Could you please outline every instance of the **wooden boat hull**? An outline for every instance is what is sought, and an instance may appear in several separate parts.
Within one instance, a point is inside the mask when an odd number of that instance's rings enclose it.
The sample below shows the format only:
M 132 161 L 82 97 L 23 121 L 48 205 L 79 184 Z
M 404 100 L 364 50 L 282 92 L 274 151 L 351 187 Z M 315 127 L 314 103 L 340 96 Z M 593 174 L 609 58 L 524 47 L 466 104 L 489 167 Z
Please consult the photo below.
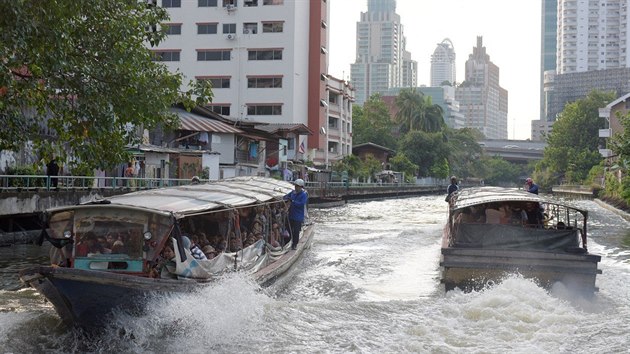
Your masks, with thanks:
M 91 331 L 97 330 L 106 323 L 114 311 L 118 310 L 133 314 L 139 314 L 146 310 L 147 301 L 150 296 L 170 293 L 189 292 L 213 281 L 212 280 L 174 279 L 165 279 L 142 277 L 136 275 L 103 271 L 77 269 L 61 267 L 42 266 L 26 269 L 20 272 L 20 279 L 25 283 L 34 288 L 51 302 L 63 322 L 67 325 L 73 325 Z M 267 286 L 290 269 L 310 245 L 314 234 L 314 225 L 309 225 L 304 230 L 296 251 L 288 252 L 252 275 L 253 279 L 262 286 Z
M 596 275 L 602 272 L 596 267 L 602 256 L 587 254 L 577 254 L 547 251 L 498 249 L 453 248 L 442 248 L 440 265 L 442 269 L 441 280 L 447 291 L 459 288 L 466 291 L 479 289 L 490 283 L 496 283 L 502 281 L 508 274 L 518 274 L 526 278 L 534 279 L 541 287 L 550 288 L 556 283 L 562 283 L 573 291 L 587 295 L 591 295 L 598 289 L 595 285 Z

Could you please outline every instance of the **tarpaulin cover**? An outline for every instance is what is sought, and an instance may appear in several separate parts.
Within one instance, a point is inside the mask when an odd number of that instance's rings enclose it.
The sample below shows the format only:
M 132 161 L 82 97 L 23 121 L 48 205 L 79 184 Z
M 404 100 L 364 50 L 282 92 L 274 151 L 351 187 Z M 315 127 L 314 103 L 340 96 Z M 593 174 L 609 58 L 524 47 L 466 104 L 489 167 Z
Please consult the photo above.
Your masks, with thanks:
M 565 250 L 580 247 L 578 230 L 574 229 L 566 230 L 544 229 L 523 227 L 519 226 L 496 224 L 484 224 L 462 223 L 456 225 L 456 236 L 453 247 L 478 248 L 485 248 L 489 249 L 496 248 L 502 249 L 541 250 Z

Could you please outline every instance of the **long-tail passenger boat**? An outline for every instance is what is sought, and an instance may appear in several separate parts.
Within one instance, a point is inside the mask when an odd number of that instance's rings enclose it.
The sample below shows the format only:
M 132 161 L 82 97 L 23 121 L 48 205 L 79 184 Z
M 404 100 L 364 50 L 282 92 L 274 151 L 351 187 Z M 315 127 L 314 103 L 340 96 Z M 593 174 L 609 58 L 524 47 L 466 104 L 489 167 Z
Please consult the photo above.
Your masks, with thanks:
M 441 281 L 447 291 L 459 288 L 468 291 L 482 288 L 486 285 L 501 282 L 508 274 L 517 274 L 532 279 L 542 287 L 549 288 L 560 282 L 569 289 L 591 297 L 596 290 L 596 275 L 602 272 L 597 268 L 602 256 L 589 253 L 587 246 L 587 226 L 588 212 L 568 203 L 519 190 L 494 187 L 464 188 L 453 194 L 449 202 L 449 217 L 444 229 L 441 252 Z
M 294 188 L 291 183 L 263 177 L 237 177 L 216 182 L 140 191 L 75 205 L 51 209 L 45 213 L 42 239 L 51 243 L 51 265 L 29 268 L 20 272 L 21 280 L 37 290 L 51 302 L 64 323 L 88 329 L 97 329 L 107 321 L 115 309 L 129 312 L 144 311 L 147 295 L 191 291 L 217 279 L 228 272 L 244 272 L 262 286 L 270 284 L 289 269 L 311 243 L 314 225 L 310 224 L 304 227 L 296 250 L 291 250 L 287 218 L 287 207 L 282 197 Z

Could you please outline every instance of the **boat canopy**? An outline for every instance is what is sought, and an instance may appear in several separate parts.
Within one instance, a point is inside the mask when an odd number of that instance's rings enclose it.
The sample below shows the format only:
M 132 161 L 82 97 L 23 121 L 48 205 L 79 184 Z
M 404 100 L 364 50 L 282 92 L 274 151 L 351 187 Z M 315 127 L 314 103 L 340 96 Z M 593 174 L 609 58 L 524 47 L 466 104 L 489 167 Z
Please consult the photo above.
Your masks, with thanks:
M 562 205 L 568 208 L 573 209 L 585 215 L 587 212 L 567 203 L 564 203 L 522 190 L 513 188 L 487 187 L 478 187 L 474 188 L 465 188 L 456 192 L 451 199 L 450 206 L 451 211 L 455 211 L 475 205 L 485 204 L 497 202 L 515 202 L 513 201 L 543 203 L 547 204 Z
M 139 209 L 165 215 L 173 215 L 178 219 L 188 216 L 215 211 L 219 211 L 280 200 L 285 195 L 294 189 L 293 185 L 289 182 L 262 177 L 236 177 L 219 181 L 202 184 L 195 184 L 141 191 L 114 196 L 104 199 L 89 201 L 81 204 L 87 206 L 97 204 L 107 204 L 124 208 Z M 53 208 L 49 211 L 57 211 L 65 209 L 77 209 L 81 206 Z

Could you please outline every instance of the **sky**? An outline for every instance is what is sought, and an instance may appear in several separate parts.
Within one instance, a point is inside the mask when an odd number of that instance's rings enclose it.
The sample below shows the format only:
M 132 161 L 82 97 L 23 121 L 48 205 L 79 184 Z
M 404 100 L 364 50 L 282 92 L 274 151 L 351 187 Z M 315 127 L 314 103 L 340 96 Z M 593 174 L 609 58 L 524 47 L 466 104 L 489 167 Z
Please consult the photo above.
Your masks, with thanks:
M 477 36 L 483 36 L 483 44 L 490 59 L 500 70 L 500 86 L 508 91 L 508 138 L 520 140 L 529 139 L 531 134 L 531 120 L 539 119 L 540 98 L 541 0 L 397 0 L 396 11 L 401 17 L 407 44 L 406 50 L 411 53 L 412 59 L 418 62 L 418 85 L 430 85 L 430 58 L 436 47 L 443 39 L 448 38 L 453 42 L 456 55 L 457 82 L 463 81 L 465 74 L 464 65 L 476 44 Z M 356 54 L 356 24 L 360 19 L 360 12 L 367 12 L 367 0 L 328 0 L 330 5 L 329 34 L 330 32 L 330 52 L 329 73 L 338 78 L 350 79 L 350 64 L 355 62 Z

